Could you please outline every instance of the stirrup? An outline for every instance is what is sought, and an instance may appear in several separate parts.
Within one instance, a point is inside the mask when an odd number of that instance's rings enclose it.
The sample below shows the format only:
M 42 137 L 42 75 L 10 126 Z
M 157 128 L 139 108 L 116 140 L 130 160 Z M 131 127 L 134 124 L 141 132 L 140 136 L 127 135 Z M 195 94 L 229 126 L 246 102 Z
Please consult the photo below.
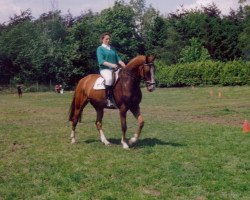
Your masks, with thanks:
M 107 107 L 110 108 L 117 108 L 115 104 L 109 99 L 107 99 Z

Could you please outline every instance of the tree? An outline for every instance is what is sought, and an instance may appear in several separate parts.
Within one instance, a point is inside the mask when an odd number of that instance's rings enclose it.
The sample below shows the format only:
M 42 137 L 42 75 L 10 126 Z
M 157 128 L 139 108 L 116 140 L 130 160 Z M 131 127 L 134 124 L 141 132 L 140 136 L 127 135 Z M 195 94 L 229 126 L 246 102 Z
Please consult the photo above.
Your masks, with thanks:
M 24 76 L 28 75 L 27 72 L 27 68 L 30 68 L 30 60 L 29 56 L 25 52 L 31 50 L 27 48 L 28 43 L 29 45 L 34 37 L 35 36 L 31 34 L 34 33 L 34 29 L 31 24 L 32 24 L 31 20 L 32 20 L 31 12 L 28 8 L 28 10 L 22 11 L 19 15 L 15 14 L 12 18 L 11 16 L 7 25 L 1 23 L 0 30 L 0 78 L 6 80 L 3 82 L 9 82 L 9 80 L 15 76 Z M 21 70 L 23 72 L 21 75 Z
M 125 4 L 124 1 L 115 1 L 115 5 L 111 8 L 103 10 L 98 17 L 97 21 L 96 22 L 98 33 L 100 34 L 103 32 L 110 32 L 112 36 L 112 45 L 116 48 L 123 60 L 128 61 L 132 58 L 138 54 L 140 41 L 138 41 L 135 23 L 135 14 L 131 7 L 130 6 Z
M 146 11 L 146 0 L 130 0 L 130 5 L 133 10 L 135 14 L 134 15 L 135 22 L 136 24 L 137 32 L 142 39 L 143 36 L 143 32 L 144 26 L 143 28 L 144 20 L 144 15 Z
M 249 38 L 250 32 L 250 7 L 249 5 L 245 5 L 243 9 L 243 15 L 244 17 L 242 25 L 243 25 L 243 29 L 239 36 L 239 44 L 238 44 L 240 49 L 241 49 L 244 59 L 249 60 L 250 60 L 250 36 Z
M 0 77 L 1 81 L 7 83 L 11 79 L 27 81 L 35 81 L 46 82 L 50 81 L 63 83 L 67 86 L 73 86 L 81 78 L 89 73 L 98 72 L 98 67 L 96 59 L 96 48 L 100 44 L 99 37 L 102 32 L 110 32 L 112 35 L 112 45 L 116 48 L 122 59 L 126 62 L 138 54 L 154 54 L 161 60 L 168 64 L 175 64 L 179 62 L 190 62 L 194 60 L 204 59 L 208 58 L 208 52 L 212 59 L 226 61 L 236 59 L 243 57 L 247 60 L 250 60 L 250 42 L 249 38 L 250 32 L 250 9 L 245 0 L 240 0 L 240 5 L 238 10 L 233 10 L 226 16 L 221 15 L 221 11 L 213 4 L 204 7 L 200 9 L 187 10 L 183 9 L 169 14 L 167 17 L 161 16 L 157 10 L 151 6 L 146 6 L 146 0 L 130 0 L 128 4 L 123 0 L 116 0 L 114 6 L 103 10 L 99 13 L 94 13 L 90 10 L 74 18 L 69 11 L 65 16 L 61 16 L 61 11 L 57 10 L 44 13 L 36 20 L 32 17 L 31 10 L 26 10 L 11 17 L 9 21 L 0 25 Z
M 144 0 L 130 0 L 130 4 L 129 4 L 133 10 L 135 14 L 134 16 L 134 20 L 136 25 L 136 38 L 139 43 L 138 52 L 140 54 L 142 54 L 149 53 L 148 49 L 149 45 L 148 43 L 150 39 L 150 36 L 149 36 L 156 17 L 159 16 L 159 12 L 150 5 L 149 7 L 146 7 L 146 1 Z
M 8 27 L 12 27 L 27 21 L 31 21 L 33 19 L 31 10 L 30 9 L 26 9 L 28 10 L 20 11 L 20 12 L 19 16 L 18 14 L 14 14 L 14 16 L 12 17 L 10 17 L 10 19 L 8 23 Z
M 32 22 L 27 21 L 27 22 L 20 23 L 14 26 L 10 29 L 2 34 L 0 40 L 0 58 L 1 58 L 0 62 L 5 74 L 7 74 L 11 77 L 17 76 L 20 80 L 24 81 L 28 77 L 33 78 L 35 75 L 35 70 L 32 66 L 31 61 L 31 56 L 32 50 L 30 47 L 32 43 L 36 37 L 36 32 L 33 26 L 32 27 Z
M 145 41 L 147 53 L 150 54 L 157 54 L 161 59 L 161 55 L 166 49 L 164 48 L 164 44 L 166 37 L 166 26 L 165 22 L 163 18 L 159 16 L 157 16 L 154 20 L 152 24 L 147 32 L 147 41 Z
M 180 55 L 181 56 L 179 60 L 182 63 L 186 63 L 198 61 L 208 60 L 210 57 L 207 49 L 204 48 L 197 38 L 192 38 L 190 41 L 190 45 L 185 47 L 181 52 Z
M 97 30 L 96 22 L 97 18 L 97 15 L 94 15 L 92 11 L 89 11 L 81 15 L 77 20 L 72 27 L 68 29 L 68 34 L 66 38 L 65 55 L 66 62 L 66 66 L 60 71 L 60 75 L 62 79 L 70 85 L 75 85 L 80 78 L 87 74 L 91 72 L 97 72 L 96 49 L 99 44 L 99 34 Z
M 163 51 L 161 55 L 161 59 L 167 64 L 169 65 L 178 63 L 180 53 L 182 48 L 184 47 L 185 41 L 183 41 L 181 36 L 171 24 L 170 26 L 168 22 L 167 24 L 167 36 L 164 42 L 164 47 L 165 51 Z

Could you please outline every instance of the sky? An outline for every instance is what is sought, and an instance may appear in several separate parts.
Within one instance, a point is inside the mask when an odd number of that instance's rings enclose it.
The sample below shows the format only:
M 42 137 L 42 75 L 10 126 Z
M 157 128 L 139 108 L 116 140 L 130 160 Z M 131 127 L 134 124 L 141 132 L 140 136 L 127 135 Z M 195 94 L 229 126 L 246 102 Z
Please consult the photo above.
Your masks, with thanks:
M 90 9 L 95 12 L 99 12 L 104 9 L 113 6 L 115 0 L 0 0 L 0 23 L 7 22 L 10 16 L 12 16 L 15 14 L 20 14 L 20 10 L 24 11 L 29 8 L 31 9 L 33 17 L 38 18 L 42 14 L 54 9 L 61 10 L 62 14 L 66 14 L 69 10 L 73 16 L 78 16 L 82 13 Z M 171 12 L 173 12 L 180 8 L 180 5 L 183 5 L 184 8 L 189 9 L 207 5 L 214 2 L 222 12 L 222 14 L 228 14 L 231 8 L 235 10 L 239 7 L 238 0 L 145 0 L 148 7 L 150 4 L 155 8 L 160 11 L 161 14 L 166 15 Z M 250 0 L 247 0 L 247 4 L 250 4 Z M 129 0 L 125 0 L 125 2 L 129 2 Z

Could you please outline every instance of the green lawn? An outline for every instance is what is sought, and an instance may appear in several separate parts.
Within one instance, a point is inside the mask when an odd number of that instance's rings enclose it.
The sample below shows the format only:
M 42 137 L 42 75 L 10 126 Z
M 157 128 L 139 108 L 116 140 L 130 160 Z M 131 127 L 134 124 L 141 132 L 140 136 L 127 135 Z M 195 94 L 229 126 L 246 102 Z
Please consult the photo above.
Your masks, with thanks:
M 176 200 L 235 199 L 246 200 L 250 199 L 250 134 L 242 134 L 242 124 L 245 118 L 250 122 L 250 87 L 206 87 L 204 88 L 181 88 L 159 89 L 152 93 L 148 93 L 143 89 L 143 100 L 141 104 L 142 113 L 145 121 L 145 125 L 139 143 L 129 150 L 124 150 L 120 144 L 120 126 L 118 110 L 106 110 L 103 125 L 107 138 L 115 144 L 110 147 L 104 146 L 99 140 L 99 136 L 95 126 L 95 113 L 91 106 L 87 106 L 83 113 L 82 123 L 77 125 L 77 136 L 78 142 L 75 146 L 70 144 L 70 123 L 66 120 L 73 93 L 67 92 L 63 95 L 52 93 L 24 93 L 22 100 L 12 94 L 0 94 L 0 199 L 66 199 L 104 199 L 108 200 L 121 199 L 144 199 L 170 199 Z M 128 137 L 132 136 L 137 127 L 136 122 L 131 113 L 128 113 Z M 218 91 L 222 91 L 222 98 L 218 98 Z M 210 96 L 210 90 L 214 90 L 214 96 Z

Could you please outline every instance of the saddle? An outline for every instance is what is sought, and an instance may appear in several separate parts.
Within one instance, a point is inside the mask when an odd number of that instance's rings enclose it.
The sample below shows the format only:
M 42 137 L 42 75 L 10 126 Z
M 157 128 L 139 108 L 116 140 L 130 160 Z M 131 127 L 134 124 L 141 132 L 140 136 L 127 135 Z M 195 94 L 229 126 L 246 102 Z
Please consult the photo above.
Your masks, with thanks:
M 97 78 L 94 84 L 93 89 L 96 90 L 103 90 L 107 89 L 105 87 L 105 81 L 103 77 L 98 77 L 100 78 Z M 118 69 L 117 71 L 113 72 L 113 77 L 114 75 L 113 81 L 114 79 L 113 85 L 115 85 L 119 77 L 118 75 L 120 70 L 122 69 Z

